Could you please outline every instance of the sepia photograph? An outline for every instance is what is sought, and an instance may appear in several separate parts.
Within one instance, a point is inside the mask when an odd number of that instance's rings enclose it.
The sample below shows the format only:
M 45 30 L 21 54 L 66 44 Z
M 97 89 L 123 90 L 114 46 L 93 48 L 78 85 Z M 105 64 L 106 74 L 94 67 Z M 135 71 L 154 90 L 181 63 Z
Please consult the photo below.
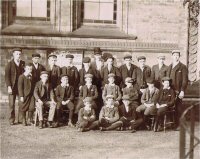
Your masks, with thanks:
M 0 58 L 0 138 L 0 159 L 200 159 L 200 0 L 0 0 Z

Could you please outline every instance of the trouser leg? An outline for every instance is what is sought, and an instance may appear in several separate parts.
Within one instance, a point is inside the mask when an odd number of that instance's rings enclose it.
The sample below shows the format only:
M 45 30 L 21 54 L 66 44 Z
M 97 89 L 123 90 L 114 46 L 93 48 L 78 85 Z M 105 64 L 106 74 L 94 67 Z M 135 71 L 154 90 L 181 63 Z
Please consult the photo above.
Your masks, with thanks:
M 88 126 L 89 130 L 97 129 L 95 128 L 99 127 L 99 121 L 94 121 L 94 123 L 93 121 L 89 127 Z
M 9 94 L 9 118 L 10 122 L 14 122 L 15 120 L 15 105 L 16 95 L 13 95 Z
M 106 130 L 113 130 L 117 128 L 122 126 L 123 124 L 123 122 L 122 121 L 118 121 L 112 124 L 112 125 L 106 128 Z
M 37 102 L 36 103 L 36 108 L 38 112 L 38 115 L 39 121 L 43 121 L 43 104 L 41 104 Z
M 56 104 L 50 103 L 49 104 L 49 108 L 50 106 L 49 112 L 48 121 L 53 121 L 55 113 L 56 108 Z

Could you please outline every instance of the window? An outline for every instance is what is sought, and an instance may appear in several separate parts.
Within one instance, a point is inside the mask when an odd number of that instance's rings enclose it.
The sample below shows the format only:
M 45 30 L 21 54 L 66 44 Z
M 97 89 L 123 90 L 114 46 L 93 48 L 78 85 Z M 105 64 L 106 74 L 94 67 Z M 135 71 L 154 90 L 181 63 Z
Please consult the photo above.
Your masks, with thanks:
M 16 3 L 16 9 L 17 7 L 16 14 L 16 19 L 25 19 L 46 20 L 50 20 L 50 0 L 17 0 Z
M 84 2 L 82 8 L 82 15 L 83 23 L 101 23 L 116 24 L 117 14 L 117 0 L 84 0 Z

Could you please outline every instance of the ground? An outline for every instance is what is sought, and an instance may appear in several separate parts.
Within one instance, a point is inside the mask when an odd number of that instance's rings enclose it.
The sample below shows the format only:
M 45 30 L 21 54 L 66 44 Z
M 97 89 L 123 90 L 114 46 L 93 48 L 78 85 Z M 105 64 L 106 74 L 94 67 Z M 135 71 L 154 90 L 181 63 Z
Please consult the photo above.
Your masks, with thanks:
M 123 132 L 119 131 L 102 132 L 98 131 L 83 132 L 85 133 L 78 132 L 75 128 L 70 128 L 66 126 L 58 128 L 50 128 L 38 129 L 38 127 L 30 126 L 25 127 L 21 125 L 17 125 L 11 126 L 8 123 L 8 119 L 6 119 L 5 114 L 1 112 L 1 158 L 4 159 L 52 159 L 95 159 L 163 159 L 175 159 L 179 158 L 179 132 L 171 130 L 166 131 L 166 133 L 162 132 L 156 132 L 142 130 L 137 132 L 133 134 L 127 131 Z M 200 158 L 199 147 L 195 152 L 195 159 Z

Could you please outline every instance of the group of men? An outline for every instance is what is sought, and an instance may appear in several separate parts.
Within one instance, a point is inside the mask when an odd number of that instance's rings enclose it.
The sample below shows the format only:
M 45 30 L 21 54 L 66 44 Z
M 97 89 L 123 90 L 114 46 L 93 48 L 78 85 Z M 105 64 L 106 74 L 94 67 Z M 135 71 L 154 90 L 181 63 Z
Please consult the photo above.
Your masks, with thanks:
M 9 121 L 10 125 L 15 125 L 15 102 L 17 95 L 19 98 L 19 108 L 22 118 L 22 124 L 26 126 L 34 123 L 33 114 L 36 109 L 39 121 L 39 129 L 45 126 L 44 114 L 48 111 L 48 127 L 58 127 L 63 121 L 63 110 L 69 110 L 68 126 L 74 126 L 73 119 L 73 114 L 78 114 L 78 120 L 76 124 L 80 132 L 98 128 L 103 131 L 109 130 L 130 128 L 134 133 L 139 126 L 144 125 L 149 130 L 149 115 L 156 115 L 156 120 L 154 127 L 154 131 L 159 131 L 161 124 L 162 117 L 169 108 L 175 106 L 176 110 L 176 129 L 179 125 L 179 120 L 180 116 L 183 111 L 182 102 L 188 82 L 188 77 L 187 68 L 184 64 L 180 62 L 180 56 L 181 52 L 177 50 L 172 51 L 172 63 L 168 66 L 165 65 L 165 56 L 161 54 L 157 55 L 158 63 L 151 68 L 146 65 L 146 56 L 138 56 L 138 66 L 134 65 L 131 54 L 124 55 L 124 64 L 119 67 L 114 66 L 114 62 L 115 58 L 109 53 L 103 53 L 100 48 L 94 48 L 94 61 L 92 62 L 90 57 L 83 57 L 83 66 L 79 71 L 73 64 L 73 60 L 74 56 L 70 54 L 66 54 L 66 64 L 61 68 L 56 65 L 57 56 L 52 53 L 48 55 L 48 64 L 46 67 L 39 63 L 41 56 L 37 53 L 32 54 L 32 63 L 26 63 L 21 60 L 22 50 L 17 48 L 12 50 L 13 58 L 7 65 L 5 69 L 5 79 L 9 96 Z M 28 112 L 28 121 L 25 113 Z

